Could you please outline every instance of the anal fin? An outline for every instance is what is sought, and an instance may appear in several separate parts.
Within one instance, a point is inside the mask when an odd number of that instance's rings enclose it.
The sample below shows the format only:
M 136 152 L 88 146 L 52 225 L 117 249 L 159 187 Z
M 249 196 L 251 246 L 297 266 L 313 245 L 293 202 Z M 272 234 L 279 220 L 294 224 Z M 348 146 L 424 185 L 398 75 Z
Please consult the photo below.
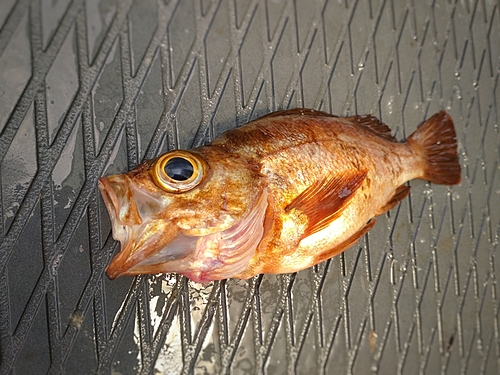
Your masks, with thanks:
M 308 222 L 307 227 L 300 239 L 302 239 L 327 227 L 333 221 L 339 217 L 363 182 L 367 175 L 367 171 L 353 170 L 348 170 L 336 173 L 331 173 L 311 185 L 299 195 L 285 208 L 285 212 L 291 212 L 294 208 L 307 216 Z
M 410 192 L 410 187 L 406 185 L 400 185 L 396 190 L 394 194 L 388 202 L 377 211 L 376 215 L 380 215 L 390 210 L 400 203 L 403 199 L 407 197 Z
M 314 260 L 314 264 L 317 264 L 338 255 L 353 245 L 365 234 L 375 225 L 376 219 L 374 218 L 369 221 L 359 230 L 350 237 L 338 245 L 333 248 L 319 254 Z

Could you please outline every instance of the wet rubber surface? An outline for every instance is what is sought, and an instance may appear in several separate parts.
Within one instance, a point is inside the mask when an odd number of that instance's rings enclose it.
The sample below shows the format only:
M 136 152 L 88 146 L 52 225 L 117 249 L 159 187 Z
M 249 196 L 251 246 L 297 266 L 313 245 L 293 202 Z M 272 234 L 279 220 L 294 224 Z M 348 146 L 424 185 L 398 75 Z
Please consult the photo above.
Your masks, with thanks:
M 497 374 L 500 370 L 499 302 L 496 285 L 500 223 L 499 117 L 500 27 L 498 0 L 412 1 L 192 0 L 148 1 L 5 0 L 0 3 L 0 373 L 5 374 L 169 373 L 299 374 L 398 373 Z M 111 282 L 102 273 L 119 247 L 110 234 L 110 222 L 96 187 L 99 176 L 126 171 L 144 160 L 171 149 L 201 145 L 225 131 L 274 110 L 307 106 L 340 115 L 371 113 L 386 122 L 399 140 L 409 135 L 423 119 L 444 108 L 456 122 L 463 173 L 462 184 L 451 188 L 413 180 L 410 198 L 379 219 L 370 233 L 344 254 L 311 269 L 291 275 L 257 277 L 249 281 L 231 280 L 201 285 L 175 275 L 123 277 Z

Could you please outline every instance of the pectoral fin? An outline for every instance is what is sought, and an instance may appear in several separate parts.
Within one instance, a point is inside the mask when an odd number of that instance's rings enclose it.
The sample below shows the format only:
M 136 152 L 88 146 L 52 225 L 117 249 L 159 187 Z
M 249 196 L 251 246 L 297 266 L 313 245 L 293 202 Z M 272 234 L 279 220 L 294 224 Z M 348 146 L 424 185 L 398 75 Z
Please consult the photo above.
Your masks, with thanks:
M 300 238 L 302 239 L 327 227 L 329 224 L 340 216 L 354 195 L 356 191 L 361 185 L 367 175 L 367 171 L 351 170 L 348 170 L 337 173 L 331 173 L 319 180 L 304 191 L 298 196 L 285 208 L 285 212 L 291 212 L 294 208 L 308 217 L 308 224 L 306 229 Z

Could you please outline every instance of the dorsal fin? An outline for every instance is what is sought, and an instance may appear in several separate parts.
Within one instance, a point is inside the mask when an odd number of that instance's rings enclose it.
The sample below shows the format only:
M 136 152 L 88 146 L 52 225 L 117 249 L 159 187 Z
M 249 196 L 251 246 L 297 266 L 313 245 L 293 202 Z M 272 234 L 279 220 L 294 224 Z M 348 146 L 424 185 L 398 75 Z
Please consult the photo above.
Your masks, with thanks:
M 276 117 L 287 116 L 298 116 L 321 117 L 339 117 L 328 113 L 312 109 L 302 108 L 297 108 L 293 109 L 281 110 L 272 112 L 259 118 L 260 119 Z
M 392 136 L 390 128 L 384 123 L 375 117 L 370 115 L 358 115 L 345 118 L 350 120 L 357 125 L 359 125 L 369 129 L 376 134 L 383 138 L 393 142 L 397 142 L 396 137 Z
M 370 129 L 372 132 L 385 139 L 393 142 L 397 142 L 396 138 L 392 136 L 390 128 L 384 123 L 372 115 L 357 115 L 355 116 L 346 117 L 345 120 L 349 121 L 357 125 Z M 270 113 L 259 118 L 259 119 L 267 119 L 276 117 L 291 116 L 325 117 L 338 118 L 338 116 L 325 112 L 312 109 L 302 108 L 297 108 L 293 109 L 281 110 Z
M 285 212 L 289 212 L 294 208 L 306 215 L 308 219 L 307 228 L 300 238 L 302 239 L 325 228 L 332 222 L 340 216 L 357 190 L 361 185 L 367 175 L 367 171 L 351 170 L 348 170 L 336 173 L 331 173 L 311 185 L 299 195 L 285 208 Z

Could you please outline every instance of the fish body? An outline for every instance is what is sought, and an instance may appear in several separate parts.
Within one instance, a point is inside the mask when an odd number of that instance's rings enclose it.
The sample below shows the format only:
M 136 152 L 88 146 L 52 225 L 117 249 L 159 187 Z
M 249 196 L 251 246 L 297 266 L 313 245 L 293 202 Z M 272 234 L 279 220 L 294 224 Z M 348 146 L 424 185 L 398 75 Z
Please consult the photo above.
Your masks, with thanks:
M 435 183 L 452 185 L 459 183 L 461 174 L 457 151 L 455 130 L 451 119 L 443 110 L 427 120 L 404 142 L 398 143 L 387 126 L 372 116 L 339 117 L 306 108 L 275 112 L 225 133 L 208 145 L 186 151 L 176 150 L 144 163 L 128 173 L 100 179 L 99 186 L 112 221 L 113 237 L 121 242 L 122 248 L 106 270 L 109 278 L 146 273 L 178 272 L 199 283 L 233 277 L 245 279 L 261 273 L 285 273 L 299 271 L 337 255 L 352 245 L 374 225 L 376 216 L 388 211 L 409 194 L 407 181 L 417 178 L 427 179 Z

